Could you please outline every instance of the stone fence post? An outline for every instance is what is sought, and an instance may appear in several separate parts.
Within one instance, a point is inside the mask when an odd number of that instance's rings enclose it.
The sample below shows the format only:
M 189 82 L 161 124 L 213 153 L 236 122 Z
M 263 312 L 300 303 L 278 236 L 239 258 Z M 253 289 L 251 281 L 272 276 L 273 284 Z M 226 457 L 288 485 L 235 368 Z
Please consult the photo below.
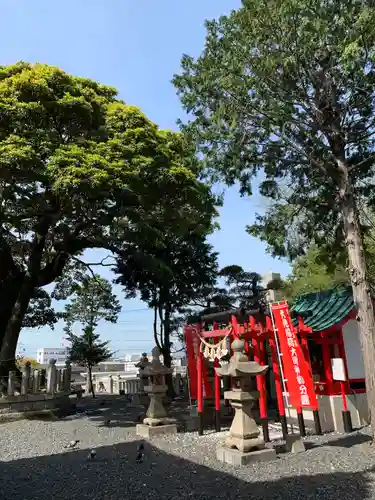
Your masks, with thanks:
M 63 390 L 63 369 L 57 369 L 56 372 L 56 392 L 64 391 Z
M 56 391 L 57 376 L 56 361 L 55 359 L 50 359 L 49 364 L 47 376 L 47 393 L 52 394 L 54 394 Z
M 30 385 L 31 368 L 31 364 L 30 362 L 26 362 L 22 369 L 21 391 L 22 396 L 23 395 L 27 395 L 29 391 Z
M 39 370 L 34 370 L 33 373 L 33 379 L 32 392 L 35 394 L 39 392 L 40 390 L 41 371 Z
M 66 361 L 64 370 L 63 371 L 63 388 L 64 392 L 69 393 L 70 393 L 71 385 L 71 365 L 70 361 Z
M 10 371 L 8 377 L 8 383 L 7 392 L 8 396 L 14 396 L 16 383 L 17 378 L 16 373 L 16 371 Z

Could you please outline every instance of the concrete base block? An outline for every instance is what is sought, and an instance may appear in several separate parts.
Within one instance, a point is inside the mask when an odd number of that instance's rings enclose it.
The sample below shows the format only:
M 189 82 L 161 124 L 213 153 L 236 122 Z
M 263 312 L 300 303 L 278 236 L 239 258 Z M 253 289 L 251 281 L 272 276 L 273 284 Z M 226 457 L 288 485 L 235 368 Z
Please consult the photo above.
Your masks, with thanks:
M 151 426 L 144 424 L 137 424 L 136 429 L 136 434 L 141 437 L 148 438 L 156 437 L 169 434 L 177 434 L 177 424 L 170 424 L 155 426 Z
M 236 449 L 230 449 L 221 445 L 217 447 L 216 454 L 218 460 L 231 465 L 236 466 L 244 466 L 255 462 L 262 461 L 270 461 L 276 459 L 276 451 L 273 449 L 266 449 L 249 452 L 245 453 L 240 451 Z
M 301 438 L 300 435 L 296 434 L 294 435 L 287 435 L 286 438 L 286 443 L 285 448 L 287 452 L 296 453 L 302 452 L 305 451 L 305 447 L 304 443 Z

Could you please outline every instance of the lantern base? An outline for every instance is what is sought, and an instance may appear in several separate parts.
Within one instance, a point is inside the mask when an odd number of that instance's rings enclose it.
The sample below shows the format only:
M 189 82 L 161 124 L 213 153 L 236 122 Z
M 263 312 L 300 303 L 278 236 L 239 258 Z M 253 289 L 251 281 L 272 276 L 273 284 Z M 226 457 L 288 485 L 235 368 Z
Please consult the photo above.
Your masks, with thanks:
M 255 437 L 250 439 L 245 439 L 237 437 L 232 436 L 228 436 L 228 437 L 225 441 L 225 446 L 228 448 L 236 449 L 243 453 L 248 453 L 252 451 L 257 451 L 261 450 L 265 448 L 265 444 L 263 438 L 259 437 Z
M 219 461 L 235 466 L 243 466 L 259 461 L 268 461 L 276 459 L 276 451 L 273 449 L 264 449 L 245 453 L 240 451 L 237 449 L 232 449 L 222 445 L 219 445 L 216 450 L 216 456 Z
M 144 424 L 137 424 L 136 429 L 136 435 L 141 437 L 150 439 L 151 438 L 163 435 L 172 434 L 177 434 L 177 424 L 168 424 L 155 426 L 151 426 Z

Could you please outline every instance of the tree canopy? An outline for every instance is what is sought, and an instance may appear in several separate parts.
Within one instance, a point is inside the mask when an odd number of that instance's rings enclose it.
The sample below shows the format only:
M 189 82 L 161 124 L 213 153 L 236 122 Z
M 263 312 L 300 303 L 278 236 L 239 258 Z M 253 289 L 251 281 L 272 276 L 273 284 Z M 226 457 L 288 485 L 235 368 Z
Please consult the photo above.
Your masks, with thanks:
M 327 266 L 322 259 L 321 253 L 318 247 L 313 246 L 308 249 L 306 255 L 298 257 L 293 263 L 290 275 L 286 278 L 282 284 L 282 288 L 286 299 L 291 300 L 303 294 L 327 290 L 342 285 L 348 284 L 349 280 L 349 275 L 343 266 L 337 264 L 333 269 Z
M 68 336 L 72 333 L 72 326 L 76 321 L 85 327 L 90 327 L 94 331 L 98 324 L 102 320 L 107 322 L 116 323 L 121 310 L 121 306 L 117 297 L 112 291 L 112 287 L 110 282 L 97 274 L 92 276 L 85 275 L 80 283 L 75 283 L 73 287 L 71 300 L 66 304 L 63 315 L 66 323 L 64 330 Z
M 217 255 L 207 241 L 204 233 L 192 231 L 183 235 L 176 237 L 167 232 L 163 241 L 157 246 L 153 245 L 138 247 L 132 256 L 130 247 L 126 251 L 126 258 L 118 260 L 117 272 L 119 275 L 116 281 L 123 286 L 127 298 L 138 296 L 154 310 L 154 338 L 163 355 L 165 364 L 170 367 L 171 359 L 171 334 L 173 320 L 172 316 L 181 311 L 204 293 L 206 289 L 215 283 L 217 274 Z
M 115 89 L 84 78 L 72 76 L 55 67 L 21 62 L 14 65 L 0 67 L 0 298 L 0 369 L 6 371 L 4 363 L 14 355 L 20 329 L 35 289 L 39 289 L 60 277 L 72 256 L 80 256 L 86 248 L 104 248 L 117 253 L 124 242 L 157 241 L 163 226 L 177 233 L 192 225 L 204 224 L 206 218 L 211 219 L 214 208 L 210 188 L 198 180 L 200 165 L 190 145 L 181 134 L 160 130 L 136 108 L 119 100 Z
M 309 2 L 252 0 L 243 2 L 242 8 L 207 24 L 206 44 L 201 56 L 196 59 L 186 55 L 182 58 L 182 72 L 174 80 L 184 107 L 194 118 L 182 129 L 197 141 L 198 148 L 204 155 L 207 170 L 231 184 L 239 179 L 242 192 L 251 192 L 251 178 L 260 173 L 260 192 L 274 201 L 266 215 L 258 215 L 256 222 L 249 230 L 266 241 L 274 254 L 294 257 L 307 249 L 312 242 L 332 249 L 335 243 L 342 245 L 342 217 L 337 180 L 338 168 L 335 163 L 334 139 L 341 136 L 347 162 L 350 167 L 348 174 L 358 201 L 373 204 L 374 183 L 373 168 L 373 52 L 367 49 L 374 44 L 372 22 L 375 12 L 368 2 L 343 1 L 339 3 L 320 0 Z M 335 124 L 341 127 L 335 133 Z
M 374 176 L 375 36 L 375 8 L 372 2 L 351 0 L 336 2 L 325 0 L 243 0 L 241 8 L 206 24 L 207 32 L 205 46 L 200 58 L 183 57 L 181 74 L 174 77 L 174 81 L 184 106 L 192 118 L 183 130 L 195 140 L 199 151 L 204 155 L 207 172 L 229 184 L 239 181 L 242 193 L 251 192 L 251 179 L 258 175 L 260 193 L 272 200 L 271 207 L 263 214 L 258 214 L 254 223 L 248 230 L 266 242 L 273 255 L 295 257 L 304 253 L 313 242 L 333 257 L 344 248 L 348 259 L 348 272 L 358 310 L 358 317 L 365 362 L 366 383 L 370 412 L 375 416 L 375 377 L 372 372 L 375 361 L 375 317 L 363 246 L 363 236 L 368 226 L 360 214 L 374 205 Z M 373 417 L 373 432 L 375 436 L 375 421 Z

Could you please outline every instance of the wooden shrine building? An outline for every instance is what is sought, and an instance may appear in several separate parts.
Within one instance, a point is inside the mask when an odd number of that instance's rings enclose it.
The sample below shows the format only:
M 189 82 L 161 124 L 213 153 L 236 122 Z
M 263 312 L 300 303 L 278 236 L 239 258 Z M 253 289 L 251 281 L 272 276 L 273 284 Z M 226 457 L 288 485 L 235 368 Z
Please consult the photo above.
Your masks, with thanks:
M 302 295 L 296 299 L 290 311 L 293 322 L 310 363 L 314 384 L 315 391 L 318 397 L 320 421 L 323 431 L 342 430 L 342 420 L 341 413 L 343 405 L 342 391 L 345 392 L 348 410 L 350 410 L 353 426 L 357 427 L 368 423 L 368 414 L 362 353 L 356 316 L 356 310 L 351 289 L 341 287 L 330 290 Z M 346 380 L 343 384 L 333 379 L 332 358 L 343 358 Z M 303 411 L 306 424 L 312 420 L 312 412 L 305 408 Z M 293 418 L 295 409 L 288 408 Z

